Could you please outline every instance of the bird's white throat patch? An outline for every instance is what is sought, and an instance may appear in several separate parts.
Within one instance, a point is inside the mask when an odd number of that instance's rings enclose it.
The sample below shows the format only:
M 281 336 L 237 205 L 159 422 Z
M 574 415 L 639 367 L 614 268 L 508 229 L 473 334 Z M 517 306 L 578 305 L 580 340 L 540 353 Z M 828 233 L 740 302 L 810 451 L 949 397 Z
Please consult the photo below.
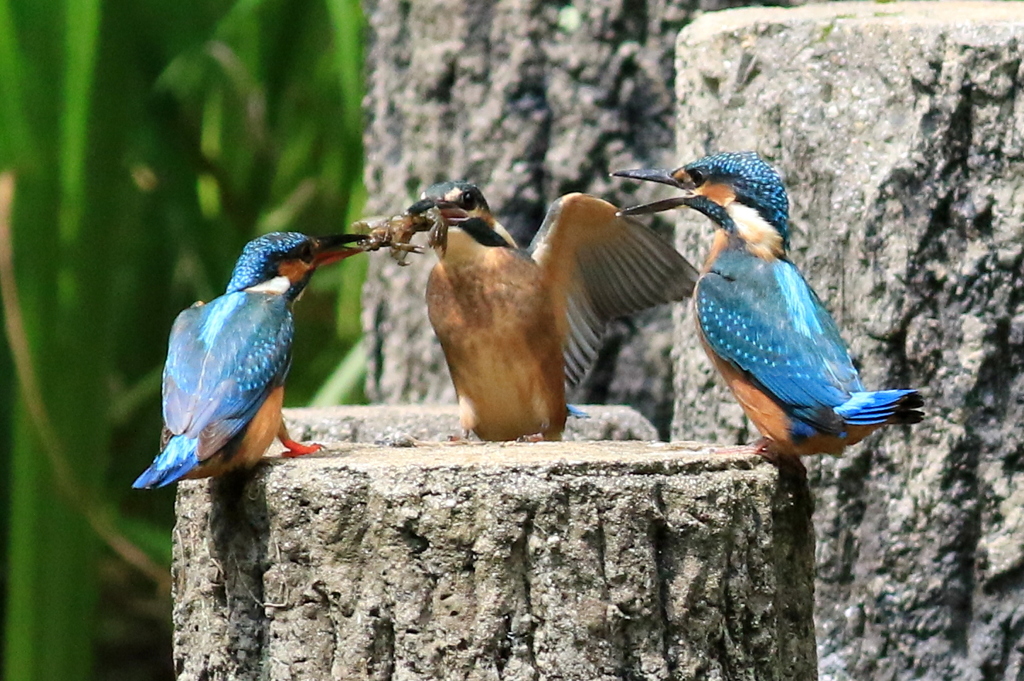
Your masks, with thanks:
M 782 235 L 753 208 L 734 200 L 726 206 L 726 210 L 736 225 L 739 236 L 748 244 L 748 248 L 753 254 L 763 258 L 772 260 L 784 254 Z
M 259 293 L 283 295 L 288 291 L 292 284 L 289 278 L 285 276 L 278 276 L 254 286 L 246 288 L 245 291 L 253 293 Z

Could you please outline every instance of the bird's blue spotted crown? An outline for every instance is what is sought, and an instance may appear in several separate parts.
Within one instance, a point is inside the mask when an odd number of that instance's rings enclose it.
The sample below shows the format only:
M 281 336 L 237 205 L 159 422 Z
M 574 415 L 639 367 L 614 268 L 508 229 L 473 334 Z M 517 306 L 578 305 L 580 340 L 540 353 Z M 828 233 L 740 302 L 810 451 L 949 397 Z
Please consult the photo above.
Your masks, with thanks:
M 282 260 L 298 257 L 304 245 L 311 244 L 309 237 L 298 232 L 274 232 L 259 237 L 247 243 L 235 265 L 231 279 L 227 287 L 227 293 L 237 292 L 265 282 L 278 275 L 278 266 Z
M 753 152 L 725 152 L 702 158 L 685 166 L 684 170 L 692 176 L 695 172 L 701 174 L 707 182 L 725 184 L 732 188 L 738 201 L 753 208 L 781 234 L 784 248 L 789 248 L 788 197 L 778 172 Z

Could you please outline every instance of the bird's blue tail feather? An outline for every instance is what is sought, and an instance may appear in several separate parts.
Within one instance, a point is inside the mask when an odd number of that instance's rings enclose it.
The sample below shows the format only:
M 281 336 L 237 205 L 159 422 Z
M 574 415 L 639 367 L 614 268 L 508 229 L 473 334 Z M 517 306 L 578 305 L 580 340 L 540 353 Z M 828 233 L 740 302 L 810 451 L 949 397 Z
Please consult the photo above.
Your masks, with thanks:
M 567 410 L 569 416 L 580 419 L 586 419 L 590 418 L 588 413 L 577 407 L 570 404 L 566 404 Z
M 915 410 L 921 406 L 922 402 L 916 390 L 884 390 L 873 392 L 854 392 L 848 401 L 833 410 L 845 420 L 848 425 L 878 425 L 886 422 L 895 415 L 899 415 L 906 411 L 909 417 L 912 412 L 919 415 Z
M 162 487 L 178 480 L 195 468 L 199 463 L 196 449 L 198 440 L 182 435 L 178 435 L 170 439 L 164 449 L 153 462 L 135 481 L 132 486 L 136 489 L 151 489 L 157 487 Z

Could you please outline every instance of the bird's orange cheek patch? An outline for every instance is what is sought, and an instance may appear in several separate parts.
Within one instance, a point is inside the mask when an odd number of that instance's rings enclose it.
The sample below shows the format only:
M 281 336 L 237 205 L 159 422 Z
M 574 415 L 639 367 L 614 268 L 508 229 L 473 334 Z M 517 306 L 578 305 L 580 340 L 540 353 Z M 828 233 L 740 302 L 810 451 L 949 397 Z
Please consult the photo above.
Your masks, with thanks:
M 733 202 L 736 196 L 734 191 L 728 185 L 722 184 L 707 183 L 695 189 L 695 193 L 705 196 L 715 203 L 724 207 Z
M 702 184 L 696 188 L 696 193 L 707 197 L 720 206 L 727 206 L 736 200 L 736 194 L 728 184 L 713 184 L 709 182 L 708 184 Z
M 278 268 L 279 276 L 287 277 L 293 284 L 303 279 L 312 266 L 299 259 L 294 260 L 288 260 L 281 263 Z

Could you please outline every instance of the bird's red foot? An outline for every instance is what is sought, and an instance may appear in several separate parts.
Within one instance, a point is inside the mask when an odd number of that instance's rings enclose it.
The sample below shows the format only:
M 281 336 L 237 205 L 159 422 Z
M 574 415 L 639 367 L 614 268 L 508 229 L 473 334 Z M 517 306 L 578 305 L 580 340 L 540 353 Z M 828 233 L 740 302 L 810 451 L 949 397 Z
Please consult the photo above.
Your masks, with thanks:
M 287 438 L 282 438 L 281 442 L 287 448 L 281 455 L 286 458 L 293 458 L 317 452 L 323 449 L 322 445 L 314 443 L 309 445 L 305 445 Z
M 716 453 L 723 454 L 756 454 L 776 466 L 781 472 L 802 478 L 806 478 L 806 469 L 798 456 L 789 454 L 780 454 L 772 447 L 773 441 L 766 437 L 762 437 L 751 444 L 718 449 Z
M 770 459 L 770 455 L 767 451 L 766 447 L 762 450 L 762 443 L 763 439 L 750 444 L 716 448 L 715 451 L 716 454 L 744 454 L 742 455 L 755 454 L 760 455 Z
M 780 473 L 792 475 L 800 479 L 806 479 L 807 471 L 799 456 L 791 454 L 781 454 L 773 450 L 771 446 L 772 442 L 769 438 L 763 437 L 749 446 L 753 448 L 755 453 L 761 456 L 773 464 L 779 469 Z

